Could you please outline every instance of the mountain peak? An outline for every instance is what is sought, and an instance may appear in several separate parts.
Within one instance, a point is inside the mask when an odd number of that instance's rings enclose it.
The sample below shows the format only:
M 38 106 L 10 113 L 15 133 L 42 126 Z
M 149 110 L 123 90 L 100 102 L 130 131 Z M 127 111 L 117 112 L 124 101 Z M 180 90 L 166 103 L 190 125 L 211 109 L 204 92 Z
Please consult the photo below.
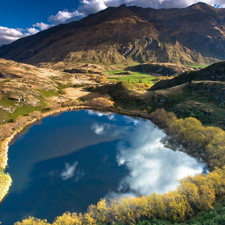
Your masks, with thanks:
M 118 7 L 119 9 L 123 9 L 127 8 L 126 4 L 123 4 Z
M 122 4 L 118 7 L 120 8 L 124 7 L 122 8 L 126 7 L 125 8 L 127 7 L 126 4 Z
M 208 3 L 201 2 L 197 2 L 199 3 L 196 3 L 188 7 L 189 8 L 200 10 L 205 10 L 203 11 L 211 10 L 215 10 L 215 8 L 210 5 L 206 4 Z

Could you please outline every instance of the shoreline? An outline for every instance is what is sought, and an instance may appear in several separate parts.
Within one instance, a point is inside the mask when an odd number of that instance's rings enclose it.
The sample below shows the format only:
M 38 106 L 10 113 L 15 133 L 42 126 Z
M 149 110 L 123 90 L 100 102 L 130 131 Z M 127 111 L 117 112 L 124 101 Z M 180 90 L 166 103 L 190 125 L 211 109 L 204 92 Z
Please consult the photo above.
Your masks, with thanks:
M 4 157 L 3 158 L 2 162 L 0 163 L 0 167 L 4 170 L 7 168 L 8 164 L 8 152 L 10 144 L 14 137 L 18 134 L 28 126 L 33 124 L 37 121 L 52 115 L 65 112 L 72 111 L 89 109 L 90 110 L 96 110 L 104 112 L 115 113 L 129 116 L 140 117 L 144 119 L 149 119 L 150 121 L 150 115 L 146 113 L 142 113 L 138 112 L 121 109 L 119 109 L 115 107 L 110 107 L 106 108 L 90 106 L 71 106 L 67 107 L 64 107 L 49 111 L 42 114 L 39 118 L 35 118 L 31 120 L 26 123 L 21 127 L 15 130 L 11 135 L 0 142 L 1 150 L 0 156 Z
M 137 117 L 150 120 L 157 126 L 163 130 L 167 128 L 160 123 L 160 120 L 154 119 L 154 114 L 152 118 L 152 116 L 146 112 L 141 112 L 137 110 L 128 110 L 120 108 L 112 107 L 101 107 L 84 105 L 82 106 L 73 106 L 60 108 L 46 112 L 27 122 L 19 128 L 15 130 L 12 135 L 4 140 L 1 143 L 4 141 L 5 147 L 5 153 L 8 157 L 8 151 L 10 142 L 12 141 L 16 134 L 20 133 L 23 129 L 41 119 L 55 114 L 59 114 L 64 112 L 82 110 L 94 110 L 102 112 L 114 113 L 133 117 Z M 214 176 L 218 176 L 223 180 L 225 175 L 222 168 L 217 168 L 211 172 L 206 176 L 202 174 L 197 175 L 191 178 L 193 182 L 198 182 L 198 179 L 203 179 L 209 183 L 213 182 L 215 186 L 219 184 L 215 181 Z M 220 192 L 222 193 L 216 192 L 224 185 L 220 183 L 218 188 L 214 188 L 213 191 L 214 194 L 211 196 L 207 193 L 204 192 L 209 199 L 209 203 L 202 202 L 205 206 L 211 208 L 213 203 L 217 197 L 224 193 Z M 192 200 L 188 196 L 188 192 L 183 193 L 177 189 L 171 192 L 174 197 L 171 201 L 176 201 L 180 201 L 180 197 L 176 194 L 182 194 L 186 199 L 186 203 L 191 204 Z M 164 203 L 167 210 L 171 208 L 167 203 L 166 199 L 168 198 L 168 193 L 160 195 L 162 199 L 163 205 Z M 91 216 L 87 213 L 82 215 L 80 218 L 80 224 L 85 224 L 85 215 Z M 194 213 L 190 218 L 196 213 L 203 210 L 201 208 L 197 208 L 192 211 L 190 212 Z M 143 197 L 146 198 L 155 199 L 154 194 Z M 5 185 L 5 190 L 9 190 L 12 183 Z M 167 117 L 162 117 L 165 121 L 172 118 L 167 115 Z M 183 209 L 184 214 L 189 213 L 188 209 Z M 198 190 L 202 190 L 201 185 L 197 185 Z M 180 186 L 186 187 L 184 183 L 180 182 Z M 164 220 L 170 220 L 170 217 L 165 217 Z M 105 212 L 108 212 L 109 208 L 106 207 Z M 130 198 L 131 203 L 132 205 L 134 201 Z M 160 113 L 158 118 L 163 119 L 159 116 L 163 116 Z M 3 195 L 7 196 L 8 191 Z M 133 217 L 138 220 L 139 220 L 139 217 Z M 200 198 L 203 194 L 198 194 Z M 95 218 L 96 214 L 94 216 L 89 218 Z M 189 182 L 185 177 L 184 179 Z M 192 210 L 191 205 L 190 206 L 191 211 Z M 177 216 L 175 212 L 174 216 Z M 188 218 L 184 218 L 185 221 Z M 65 215 L 64 213 L 62 217 Z M 115 213 L 114 211 L 111 212 Z M 182 218 L 179 219 L 183 220 Z M 114 210 L 114 208 L 111 209 Z M 7 165 L 7 160 L 6 163 Z M 1 203 L 1 198 L 0 201 Z M 59 218 L 61 217 L 56 217 Z
M 4 171 L 8 165 L 8 154 L 9 146 L 14 137 L 18 134 L 28 126 L 35 123 L 35 122 L 44 118 L 52 115 L 55 114 L 68 111 L 84 109 L 88 109 L 91 107 L 87 106 L 75 106 L 73 107 L 69 107 L 61 108 L 49 111 L 42 114 L 41 114 L 40 118 L 35 118 L 31 120 L 26 123 L 21 127 L 15 130 L 11 135 L 0 142 L 1 149 L 1 153 L 0 155 L 4 157 L 4 161 L 3 159 L 1 163 L 1 167 Z
M 4 175 L 2 176 L 7 176 L 7 182 L 3 182 L 2 185 L 2 194 L 0 197 L 0 203 L 2 202 L 7 195 L 13 182 L 10 176 L 10 174 L 5 174 L 4 171 L 8 166 L 8 153 L 10 144 L 17 134 L 21 133 L 25 128 L 29 126 L 42 119 L 55 114 L 59 114 L 65 112 L 83 110 L 94 110 L 104 112 L 113 113 L 130 116 L 137 117 L 150 120 L 150 115 L 146 113 L 142 113 L 135 111 L 131 111 L 120 108 L 112 107 L 108 107 L 86 106 L 82 105 L 84 106 L 75 106 L 63 107 L 43 113 L 38 117 L 31 120 L 27 122 L 13 132 L 11 135 L 0 142 L 0 158 L 1 156 L 0 164 L 0 168 L 2 171 Z

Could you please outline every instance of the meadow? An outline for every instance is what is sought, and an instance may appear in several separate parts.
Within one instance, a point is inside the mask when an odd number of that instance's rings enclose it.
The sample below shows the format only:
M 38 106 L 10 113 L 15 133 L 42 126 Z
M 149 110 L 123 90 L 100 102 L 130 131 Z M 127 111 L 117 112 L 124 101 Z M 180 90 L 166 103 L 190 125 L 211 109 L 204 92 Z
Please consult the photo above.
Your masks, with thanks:
M 118 73 L 121 73 L 126 72 L 128 71 L 120 70 L 115 70 L 111 71 L 106 71 L 106 73 L 111 77 L 108 77 L 108 80 L 124 81 L 128 83 L 147 83 L 151 85 L 154 85 L 153 79 L 154 81 L 155 77 L 147 74 L 146 73 L 136 72 L 132 72 L 132 75 L 118 75 Z

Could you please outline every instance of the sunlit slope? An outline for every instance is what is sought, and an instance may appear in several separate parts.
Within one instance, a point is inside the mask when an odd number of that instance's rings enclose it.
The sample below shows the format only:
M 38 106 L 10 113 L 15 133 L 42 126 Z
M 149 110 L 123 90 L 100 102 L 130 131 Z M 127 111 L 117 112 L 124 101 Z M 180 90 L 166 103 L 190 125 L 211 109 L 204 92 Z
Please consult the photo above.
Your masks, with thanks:
M 169 62 L 187 64 L 208 64 L 225 59 L 225 28 L 224 24 L 225 16 L 225 9 L 217 9 L 204 3 L 199 3 L 183 9 L 161 9 L 143 8 L 134 6 L 130 7 L 123 5 L 117 8 L 110 7 L 96 14 L 92 14 L 80 21 L 70 23 L 57 26 L 28 37 L 26 37 L 6 46 L 0 47 L 0 57 L 26 63 L 37 64 L 43 62 L 56 62 L 63 61 L 64 63 L 75 62 L 89 62 L 111 64 L 134 61 L 143 62 Z
M 187 82 L 198 81 L 210 81 L 225 82 L 225 61 L 218 63 L 216 63 L 198 71 L 189 71 L 181 74 L 173 79 L 165 81 L 161 81 L 154 85 L 150 90 L 156 90 L 168 88 L 183 84 Z

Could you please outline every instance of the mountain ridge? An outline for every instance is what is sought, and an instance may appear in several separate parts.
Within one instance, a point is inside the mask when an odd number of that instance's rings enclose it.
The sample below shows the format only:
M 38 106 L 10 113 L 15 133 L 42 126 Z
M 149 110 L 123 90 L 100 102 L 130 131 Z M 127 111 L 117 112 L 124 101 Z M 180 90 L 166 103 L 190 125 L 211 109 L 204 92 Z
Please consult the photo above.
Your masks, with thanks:
M 216 9 L 204 3 L 198 3 L 183 9 L 163 9 L 143 8 L 135 6 L 127 7 L 125 4 L 118 7 L 110 7 L 95 14 L 91 14 L 79 21 L 74 21 L 70 23 L 56 26 L 32 36 L 26 37 L 4 46 L 0 47 L 0 57 L 26 63 L 37 64 L 45 62 L 58 62 L 62 61 L 66 63 L 84 62 L 109 64 L 133 61 L 142 62 L 167 62 L 187 64 L 208 64 L 225 59 L 225 9 Z

